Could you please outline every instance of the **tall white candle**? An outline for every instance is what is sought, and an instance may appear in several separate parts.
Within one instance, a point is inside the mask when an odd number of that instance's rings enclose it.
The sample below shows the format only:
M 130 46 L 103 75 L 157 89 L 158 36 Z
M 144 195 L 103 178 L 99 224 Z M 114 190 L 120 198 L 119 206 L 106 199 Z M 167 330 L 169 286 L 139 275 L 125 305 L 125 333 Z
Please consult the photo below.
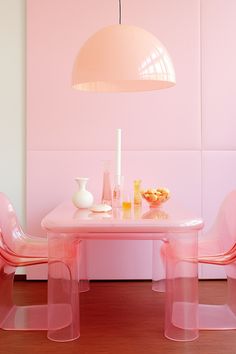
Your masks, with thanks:
M 121 129 L 117 129 L 116 142 L 116 181 L 118 185 L 120 185 L 121 179 Z

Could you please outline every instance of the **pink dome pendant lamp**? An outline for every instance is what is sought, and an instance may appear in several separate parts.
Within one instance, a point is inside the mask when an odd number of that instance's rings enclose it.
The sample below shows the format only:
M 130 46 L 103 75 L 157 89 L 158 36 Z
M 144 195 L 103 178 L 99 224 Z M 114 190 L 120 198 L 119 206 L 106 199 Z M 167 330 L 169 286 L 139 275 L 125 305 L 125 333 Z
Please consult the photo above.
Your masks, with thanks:
M 145 91 L 162 89 L 174 86 L 176 82 L 174 68 L 170 57 L 166 49 L 158 39 L 154 35 L 139 27 L 121 24 L 121 0 L 119 0 L 119 24 L 109 26 L 101 29 L 90 37 L 81 48 L 78 54 L 73 68 L 72 79 L 72 87 L 82 91 L 109 92 L 118 92 Z

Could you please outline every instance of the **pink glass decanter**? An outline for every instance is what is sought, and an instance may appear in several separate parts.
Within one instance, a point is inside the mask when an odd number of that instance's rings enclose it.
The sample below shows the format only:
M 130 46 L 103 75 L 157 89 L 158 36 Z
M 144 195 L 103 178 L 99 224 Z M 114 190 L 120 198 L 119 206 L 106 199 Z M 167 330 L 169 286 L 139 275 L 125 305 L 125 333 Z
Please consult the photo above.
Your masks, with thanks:
M 110 162 L 111 161 L 108 160 L 104 161 L 104 165 L 103 180 L 102 200 L 102 203 L 105 204 L 112 205 L 112 193 L 110 179 Z

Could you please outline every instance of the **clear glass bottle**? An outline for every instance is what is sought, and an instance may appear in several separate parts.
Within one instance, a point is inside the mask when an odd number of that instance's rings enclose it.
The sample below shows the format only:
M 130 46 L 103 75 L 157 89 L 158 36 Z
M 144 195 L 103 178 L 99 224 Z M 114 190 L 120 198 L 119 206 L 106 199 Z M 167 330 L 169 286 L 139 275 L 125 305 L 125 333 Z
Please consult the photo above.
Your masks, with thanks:
M 122 195 L 124 183 L 124 176 L 115 176 L 115 184 L 113 194 L 113 199 L 112 206 L 115 208 L 120 208 L 122 203 Z
M 135 220 L 139 220 L 141 218 L 142 212 L 142 206 L 140 205 L 134 204 L 134 218 Z
M 123 211 L 126 210 L 126 211 L 131 209 L 132 205 L 132 201 L 130 193 L 127 191 L 123 191 L 122 196 L 122 207 Z
M 112 194 L 110 178 L 110 160 L 105 160 L 107 161 L 104 161 L 103 181 L 102 199 L 102 203 L 105 204 L 112 205 Z
M 133 184 L 134 188 L 134 205 L 138 205 L 141 206 L 142 204 L 142 197 L 140 188 L 141 184 L 142 181 L 140 180 L 134 180 Z

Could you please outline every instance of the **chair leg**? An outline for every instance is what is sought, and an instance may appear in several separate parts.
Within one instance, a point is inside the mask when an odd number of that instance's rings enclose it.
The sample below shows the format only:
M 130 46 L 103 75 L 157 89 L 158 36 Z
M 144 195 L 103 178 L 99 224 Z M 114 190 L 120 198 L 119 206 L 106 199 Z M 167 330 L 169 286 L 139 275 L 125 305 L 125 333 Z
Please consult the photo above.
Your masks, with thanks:
M 236 291 L 236 280 L 228 275 L 227 282 L 227 303 L 222 305 L 211 305 L 199 304 L 199 329 L 208 330 L 229 330 L 236 329 L 236 301 L 235 297 Z M 233 264 L 225 267 L 228 274 L 235 274 L 236 266 Z
M 25 306 L 16 306 L 13 301 L 13 291 L 14 277 L 16 268 L 7 265 L 0 259 L 1 264 L 0 273 L 0 328 L 7 330 L 34 330 L 47 329 L 47 305 Z
M 236 291 L 236 265 L 234 262 L 233 264 L 226 266 L 225 265 L 227 277 L 227 303 L 230 309 L 235 316 L 236 318 L 236 301 L 235 297 Z
M 47 319 L 47 305 L 22 306 L 16 306 L 14 305 L 11 310 L 9 314 L 3 323 L 1 328 L 5 330 L 48 330 Z
M 236 329 L 236 317 L 235 315 L 230 308 L 228 304 L 222 305 L 210 305 L 200 304 L 199 307 L 199 329 L 202 330 L 229 330 Z
M 81 292 L 85 292 L 90 290 L 90 285 L 88 277 L 87 266 L 87 246 L 86 241 L 82 240 L 79 243 L 79 291 Z
M 6 266 L 6 265 L 3 260 L 0 259 L 0 327 L 2 328 L 7 318 L 10 314 L 12 311 L 14 307 L 13 298 L 13 284 L 15 272 L 15 268 L 14 267 Z

